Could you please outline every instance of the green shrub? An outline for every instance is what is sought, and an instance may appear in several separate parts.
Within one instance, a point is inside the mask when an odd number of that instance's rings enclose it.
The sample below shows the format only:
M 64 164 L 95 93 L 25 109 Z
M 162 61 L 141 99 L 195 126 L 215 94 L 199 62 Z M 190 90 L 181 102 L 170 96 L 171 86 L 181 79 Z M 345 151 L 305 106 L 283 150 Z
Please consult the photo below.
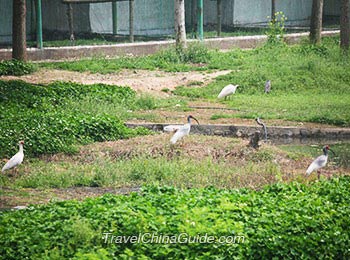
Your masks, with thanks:
M 348 205 L 350 198 L 350 177 L 343 177 L 317 182 L 309 186 L 297 183 L 272 185 L 258 191 L 246 189 L 236 190 L 221 190 L 210 187 L 202 189 L 179 190 L 172 187 L 147 187 L 139 194 L 133 193 L 129 196 L 107 194 L 99 198 L 88 199 L 82 202 L 74 201 L 67 201 L 38 206 L 33 206 L 25 210 L 0 212 L 0 254 L 5 260 L 33 258 L 38 259 L 55 257 L 61 259 L 69 258 L 90 259 L 124 258 L 181 259 L 312 259 L 349 259 L 350 255 L 349 249 L 350 234 L 348 230 L 350 223 L 350 209 Z M 237 243 L 104 243 L 105 231 L 117 236 L 130 236 L 148 233 L 160 235 L 178 236 L 183 233 L 192 236 L 205 235 L 217 237 L 224 236 L 245 236 Z
M 286 30 L 285 27 L 285 22 L 287 19 L 284 14 L 283 12 L 276 12 L 275 15 L 275 19 L 270 21 L 268 25 L 268 29 L 266 32 L 267 37 L 268 35 L 267 45 L 284 45 L 284 35 Z
M 148 132 L 144 130 L 134 130 L 127 128 L 118 116 L 113 114 L 99 113 L 94 113 L 93 106 L 89 112 L 83 112 L 79 106 L 85 106 L 81 102 L 86 96 L 96 104 L 102 102 L 112 104 L 124 105 L 126 107 L 131 106 L 135 107 L 136 98 L 135 91 L 128 87 L 122 87 L 99 84 L 89 85 L 84 85 L 73 83 L 56 82 L 46 86 L 40 85 L 34 85 L 20 81 L 0 81 L 0 109 L 3 111 L 0 114 L 0 158 L 10 156 L 17 150 L 17 142 L 22 139 L 25 140 L 25 153 L 30 156 L 47 153 L 68 152 L 75 152 L 75 145 L 108 140 L 114 140 L 131 137 L 137 134 L 144 134 Z M 72 108 L 71 103 L 79 104 Z
M 36 70 L 35 66 L 31 63 L 29 63 L 17 60 L 9 60 L 5 61 L 1 61 L 0 64 L 0 76 L 7 75 L 21 76 L 22 75 L 29 74 L 35 71 Z

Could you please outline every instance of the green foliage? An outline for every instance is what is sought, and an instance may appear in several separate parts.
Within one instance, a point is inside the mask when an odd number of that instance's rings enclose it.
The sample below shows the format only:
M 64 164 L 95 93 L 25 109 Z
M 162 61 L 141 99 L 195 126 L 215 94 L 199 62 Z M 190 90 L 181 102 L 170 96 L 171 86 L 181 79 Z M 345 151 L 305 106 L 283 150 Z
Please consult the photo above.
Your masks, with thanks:
M 283 45 L 284 43 L 285 26 L 285 22 L 287 19 L 284 14 L 283 12 L 276 12 L 275 14 L 275 18 L 274 20 L 270 20 L 268 26 L 268 30 L 265 32 L 268 37 L 267 45 Z
M 86 112 L 81 108 L 85 105 L 81 101 L 88 97 L 91 102 L 123 105 L 127 107 L 131 106 L 135 107 L 136 97 L 135 92 L 131 89 L 127 87 L 110 86 L 101 84 L 89 85 L 84 85 L 73 83 L 56 82 L 46 86 L 34 85 L 20 81 L 0 81 L 0 109 L 4 112 L 0 114 L 0 157 L 11 156 L 17 149 L 17 142 L 22 139 L 25 140 L 25 150 L 27 155 L 32 156 L 46 153 L 67 152 L 74 152 L 77 144 L 119 139 L 133 136 L 138 133 L 134 130 L 128 129 L 116 115 L 108 114 L 103 112 L 97 113 L 92 109 Z M 80 105 L 72 107 L 72 103 Z
M 147 69 L 151 70 L 158 69 L 162 69 L 168 71 L 179 71 L 200 70 L 203 68 L 195 65 L 209 62 L 211 58 L 211 53 L 208 48 L 201 44 L 191 44 L 185 49 L 177 49 L 173 47 L 161 51 L 152 55 L 139 57 L 133 57 L 125 56 L 114 59 L 94 58 L 94 59 L 74 61 L 49 63 L 41 64 L 40 66 L 51 68 L 77 71 L 81 72 L 88 71 L 95 73 L 101 73 L 103 74 L 116 72 L 124 68 L 129 69 Z
M 350 237 L 348 230 L 350 209 L 348 205 L 350 198 L 350 177 L 343 177 L 317 182 L 309 186 L 297 183 L 272 185 L 258 191 L 245 189 L 237 190 L 222 190 L 213 188 L 180 190 L 170 187 L 149 186 L 144 188 L 141 194 L 134 193 L 129 196 L 107 194 L 99 198 L 89 199 L 82 202 L 67 201 L 38 206 L 33 206 L 28 209 L 0 213 L 0 254 L 4 259 L 47 258 L 64 259 L 68 258 L 81 259 L 141 258 L 164 259 L 245 259 L 249 258 L 260 259 L 318 258 L 325 259 L 348 259 L 350 255 L 348 248 Z M 105 231 L 115 236 L 130 236 L 148 233 L 156 235 L 178 236 L 185 233 L 189 236 L 204 235 L 213 236 L 217 239 L 222 236 L 245 236 L 237 243 L 105 243 Z
M 0 76 L 7 75 L 21 76 L 22 75 L 29 74 L 35 71 L 36 69 L 36 67 L 31 63 L 29 63 L 17 60 L 3 60 L 5 61 L 0 61 Z

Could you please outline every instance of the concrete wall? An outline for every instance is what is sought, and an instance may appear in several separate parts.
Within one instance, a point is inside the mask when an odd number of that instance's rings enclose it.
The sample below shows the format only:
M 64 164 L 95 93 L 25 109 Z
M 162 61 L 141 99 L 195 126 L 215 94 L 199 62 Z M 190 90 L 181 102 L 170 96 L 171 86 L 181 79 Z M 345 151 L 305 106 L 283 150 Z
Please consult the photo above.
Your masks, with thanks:
M 174 33 L 174 0 L 134 0 L 134 35 L 149 35 L 172 34 Z M 90 16 L 91 28 L 93 32 L 112 33 L 112 14 L 111 3 L 90 4 Z M 129 34 L 129 1 L 117 2 L 117 12 L 118 34 Z

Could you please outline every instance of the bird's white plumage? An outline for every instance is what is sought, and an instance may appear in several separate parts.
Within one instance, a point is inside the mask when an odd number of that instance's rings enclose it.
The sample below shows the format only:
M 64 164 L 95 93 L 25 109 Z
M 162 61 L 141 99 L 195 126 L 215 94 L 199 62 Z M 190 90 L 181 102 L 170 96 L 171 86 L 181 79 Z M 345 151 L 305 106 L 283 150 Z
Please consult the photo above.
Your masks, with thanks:
M 20 143 L 19 146 L 19 152 L 18 152 L 3 166 L 2 171 L 3 173 L 6 170 L 10 169 L 17 166 L 23 162 L 24 156 L 23 147 L 23 143 Z
M 174 132 L 178 130 L 181 126 L 182 125 L 166 125 L 168 126 L 164 126 L 163 131 L 168 132 Z
M 239 85 L 234 85 L 230 84 L 226 86 L 221 90 L 221 91 L 218 96 L 218 98 L 223 98 L 229 95 L 234 94 L 238 86 Z
M 174 144 L 179 140 L 190 133 L 191 124 L 190 123 L 186 123 L 185 125 L 179 127 L 179 128 L 176 132 L 172 137 L 170 141 L 173 145 Z
M 311 163 L 306 172 L 307 175 L 311 174 L 312 172 L 316 170 L 316 171 L 321 168 L 327 165 L 328 155 L 322 155 L 318 157 Z

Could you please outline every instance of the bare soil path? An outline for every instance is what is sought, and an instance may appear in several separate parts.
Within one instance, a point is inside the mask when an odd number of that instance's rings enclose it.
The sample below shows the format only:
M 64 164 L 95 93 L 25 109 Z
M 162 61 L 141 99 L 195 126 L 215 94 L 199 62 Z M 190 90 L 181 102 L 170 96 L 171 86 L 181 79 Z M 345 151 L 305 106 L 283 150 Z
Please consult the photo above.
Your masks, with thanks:
M 19 79 L 27 82 L 39 84 L 40 83 L 45 84 L 56 81 L 69 81 L 84 84 L 89 84 L 100 83 L 112 85 L 129 86 L 140 93 L 148 93 L 165 97 L 170 95 L 163 91 L 164 89 L 173 90 L 178 86 L 192 84 L 194 81 L 204 87 L 218 76 L 225 75 L 232 72 L 228 70 L 209 72 L 200 72 L 196 71 L 186 72 L 167 72 L 159 71 L 137 70 L 123 70 L 119 72 L 111 74 L 103 74 L 83 72 L 84 73 L 79 72 L 60 70 L 39 69 L 38 71 L 32 74 L 18 77 L 16 76 L 2 76 L 0 79 L 10 80 Z

